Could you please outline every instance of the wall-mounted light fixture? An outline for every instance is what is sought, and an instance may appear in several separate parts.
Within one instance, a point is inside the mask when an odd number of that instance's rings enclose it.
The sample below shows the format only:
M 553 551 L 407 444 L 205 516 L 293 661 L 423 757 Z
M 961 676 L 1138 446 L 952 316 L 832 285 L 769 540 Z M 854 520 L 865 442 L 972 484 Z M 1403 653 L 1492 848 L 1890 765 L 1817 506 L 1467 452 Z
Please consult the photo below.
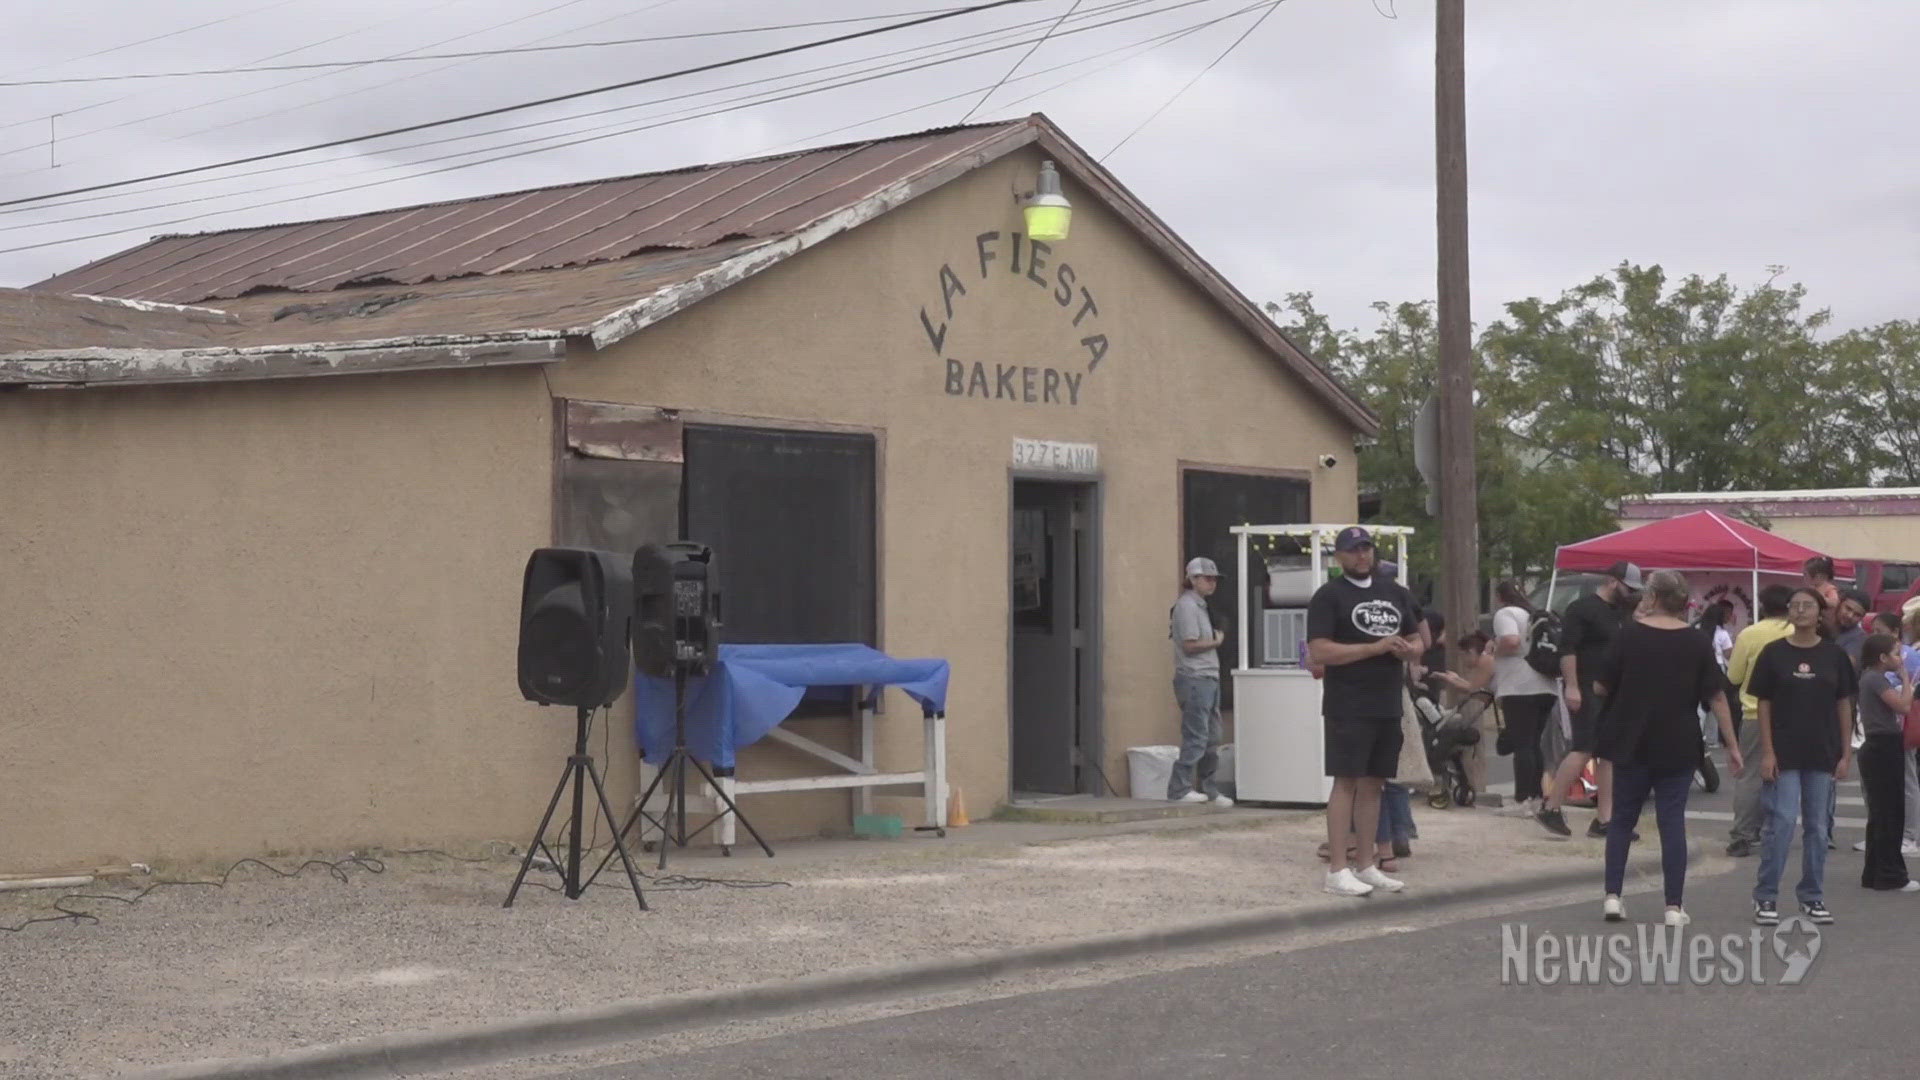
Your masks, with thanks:
M 1062 193 L 1060 179 L 1053 161 L 1049 160 L 1042 163 L 1037 179 L 1035 192 L 1026 198 L 1023 210 L 1027 233 L 1031 239 L 1051 242 L 1067 239 L 1070 230 L 1072 206 Z

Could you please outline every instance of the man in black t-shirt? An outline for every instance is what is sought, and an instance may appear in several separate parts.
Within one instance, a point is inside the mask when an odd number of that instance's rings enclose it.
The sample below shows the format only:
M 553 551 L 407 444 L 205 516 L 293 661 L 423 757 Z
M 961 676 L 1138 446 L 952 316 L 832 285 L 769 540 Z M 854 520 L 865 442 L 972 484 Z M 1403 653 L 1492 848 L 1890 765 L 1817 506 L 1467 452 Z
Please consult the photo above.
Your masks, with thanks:
M 1604 660 L 1622 623 L 1643 588 L 1641 568 L 1627 561 L 1610 566 L 1603 581 L 1595 590 L 1571 602 L 1562 618 L 1561 667 L 1564 700 L 1572 729 L 1568 750 L 1546 795 L 1542 815 L 1552 817 L 1564 829 L 1561 807 L 1570 788 L 1590 760 L 1594 761 L 1597 812 L 1588 829 L 1588 837 L 1604 838 L 1612 810 L 1612 762 L 1594 758 L 1598 719 L 1605 703 L 1594 687 Z
M 1405 663 L 1418 658 L 1422 649 L 1419 608 L 1405 588 L 1376 571 L 1375 548 L 1368 530 L 1356 526 L 1343 529 L 1335 540 L 1335 557 L 1344 573 L 1316 590 L 1308 605 L 1309 661 L 1322 669 L 1325 772 L 1333 781 L 1328 806 L 1328 871 L 1325 890 L 1342 896 L 1365 896 L 1377 889 L 1394 892 L 1405 886 L 1375 867 L 1369 844 L 1359 844 L 1361 867 L 1349 868 L 1346 856 L 1348 829 L 1363 840 L 1376 834 L 1382 785 L 1395 775 L 1400 752 Z
M 1753 895 L 1755 921 L 1763 926 L 1778 924 L 1777 895 L 1797 817 L 1804 819 L 1802 875 L 1795 891 L 1804 915 L 1818 925 L 1834 921 L 1824 902 L 1824 871 L 1835 780 L 1845 779 L 1851 767 L 1852 700 L 1857 686 L 1852 663 L 1838 645 L 1818 635 L 1822 605 L 1814 589 L 1797 589 L 1787 611 L 1793 634 L 1765 646 L 1755 664 L 1748 687 L 1757 701 L 1761 752 L 1762 801 L 1767 811 L 1761 839 L 1761 862 Z

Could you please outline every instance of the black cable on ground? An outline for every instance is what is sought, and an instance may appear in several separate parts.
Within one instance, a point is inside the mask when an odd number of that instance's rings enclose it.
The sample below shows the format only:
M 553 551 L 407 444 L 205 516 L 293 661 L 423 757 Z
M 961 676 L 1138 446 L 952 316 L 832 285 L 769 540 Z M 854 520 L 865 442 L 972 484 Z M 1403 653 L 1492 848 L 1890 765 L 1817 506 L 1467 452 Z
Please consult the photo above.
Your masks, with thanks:
M 376 857 L 356 855 L 334 862 L 317 859 L 307 860 L 291 871 L 284 871 L 261 860 L 249 857 L 236 861 L 216 880 L 157 881 L 128 896 L 98 893 L 66 893 L 57 898 L 52 905 L 59 915 L 34 917 L 14 926 L 0 926 L 0 931 L 17 933 L 36 923 L 67 921 L 96 923 L 100 920 L 93 912 L 76 910 L 67 906 L 69 901 L 80 900 L 109 901 L 132 905 L 159 889 L 169 887 L 201 887 L 224 888 L 238 868 L 250 864 L 261 867 L 281 878 L 297 878 L 310 867 L 321 867 L 342 884 L 348 883 L 347 868 L 358 868 L 374 874 L 385 873 L 386 865 Z

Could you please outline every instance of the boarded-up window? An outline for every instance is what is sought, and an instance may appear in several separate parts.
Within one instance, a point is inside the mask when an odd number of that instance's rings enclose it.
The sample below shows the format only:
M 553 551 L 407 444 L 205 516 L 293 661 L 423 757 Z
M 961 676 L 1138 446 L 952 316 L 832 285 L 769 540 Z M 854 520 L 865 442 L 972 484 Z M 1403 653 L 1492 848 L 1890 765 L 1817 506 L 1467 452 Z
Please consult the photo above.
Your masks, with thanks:
M 559 465 L 555 544 L 607 550 L 629 559 L 640 545 L 678 540 L 682 481 L 682 431 L 678 419 L 652 408 L 574 401 L 565 404 L 566 445 Z
M 684 538 L 712 547 L 722 593 L 723 639 L 735 643 L 877 643 L 875 442 L 872 436 L 689 425 L 685 433 Z
M 1236 626 L 1238 592 L 1242 588 L 1237 565 L 1237 540 L 1228 530 L 1240 524 L 1295 524 L 1309 521 L 1311 487 L 1307 479 L 1189 469 L 1183 473 L 1183 560 L 1203 555 L 1216 561 L 1223 577 L 1210 605 L 1217 628 L 1228 636 L 1220 651 L 1224 668 L 1237 663 L 1239 645 Z M 1232 679 L 1222 679 L 1222 706 L 1232 705 Z M 1246 587 L 1265 588 L 1264 567 L 1255 565 L 1257 580 Z M 1260 612 L 1262 604 L 1250 598 L 1249 612 Z M 1177 579 L 1179 567 L 1170 568 L 1169 576 Z

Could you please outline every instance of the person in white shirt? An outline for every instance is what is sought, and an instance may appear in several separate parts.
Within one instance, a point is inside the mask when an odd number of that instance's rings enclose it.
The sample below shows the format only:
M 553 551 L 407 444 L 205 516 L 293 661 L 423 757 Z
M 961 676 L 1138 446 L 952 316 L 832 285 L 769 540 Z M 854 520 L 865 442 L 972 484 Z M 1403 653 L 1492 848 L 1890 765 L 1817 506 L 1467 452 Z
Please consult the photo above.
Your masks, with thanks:
M 1558 701 L 1557 681 L 1535 669 L 1526 659 L 1534 610 L 1516 581 L 1504 580 L 1495 588 L 1499 606 L 1493 618 L 1494 694 L 1505 728 L 1502 743 L 1512 752 L 1515 781 L 1514 798 L 1529 816 L 1540 811 L 1544 800 L 1541 737 Z

